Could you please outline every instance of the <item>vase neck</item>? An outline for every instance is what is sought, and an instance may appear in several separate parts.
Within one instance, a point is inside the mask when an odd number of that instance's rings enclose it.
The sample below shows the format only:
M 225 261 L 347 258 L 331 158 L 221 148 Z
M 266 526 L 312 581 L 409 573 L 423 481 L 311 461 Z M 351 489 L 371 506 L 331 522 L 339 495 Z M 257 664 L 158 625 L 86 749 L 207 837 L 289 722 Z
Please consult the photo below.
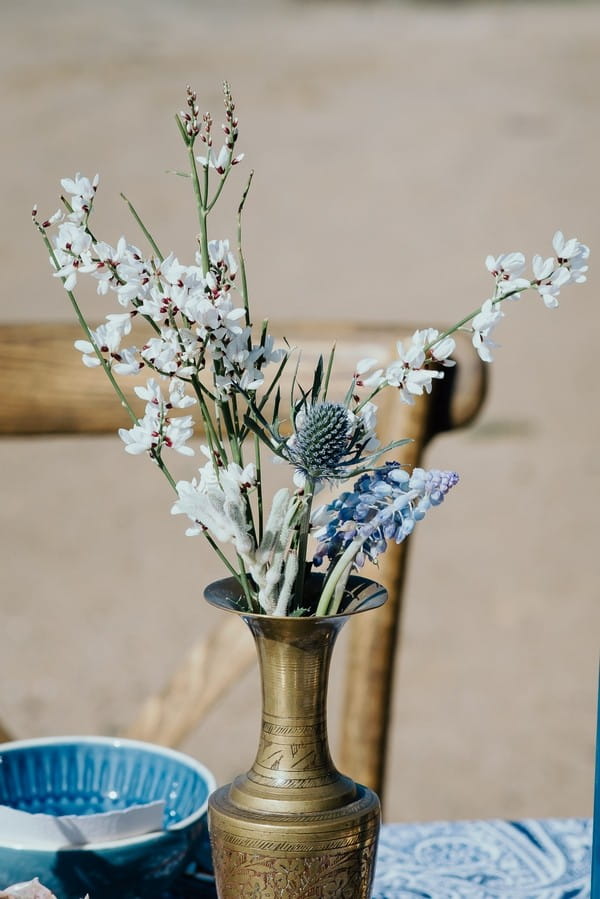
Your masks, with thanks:
M 348 801 L 356 790 L 351 781 L 339 774 L 331 759 L 327 735 L 327 685 L 333 646 L 345 619 L 341 617 L 326 619 L 270 618 L 248 615 L 245 619 L 253 634 L 257 648 L 261 673 L 263 705 L 261 734 L 256 758 L 252 769 L 234 785 L 235 801 L 254 807 L 276 807 L 278 798 L 285 798 L 287 803 L 296 801 L 309 811 L 325 810 Z

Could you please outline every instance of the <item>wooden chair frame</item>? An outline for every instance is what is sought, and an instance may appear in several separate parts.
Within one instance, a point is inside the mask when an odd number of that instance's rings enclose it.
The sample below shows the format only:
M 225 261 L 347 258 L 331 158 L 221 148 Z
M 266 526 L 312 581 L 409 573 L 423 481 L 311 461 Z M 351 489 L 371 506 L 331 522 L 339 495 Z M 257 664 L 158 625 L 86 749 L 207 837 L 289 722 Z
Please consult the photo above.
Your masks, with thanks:
M 72 342 L 82 336 L 75 324 L 0 324 L 0 350 L 3 405 L 0 409 L 0 436 L 111 433 L 128 422 L 103 373 L 84 368 Z M 389 716 L 402 603 L 402 593 L 410 540 L 389 548 L 377 570 L 364 572 L 384 583 L 390 593 L 388 603 L 351 627 L 345 702 L 342 723 L 340 768 L 358 781 L 382 793 L 384 779 Z M 178 745 L 254 660 L 255 652 L 240 621 L 228 617 L 214 632 L 195 642 L 162 692 L 147 699 L 133 722 L 123 731 L 126 736 L 172 746 Z M 382 443 L 408 436 L 412 441 L 393 455 L 412 467 L 421 464 L 425 447 L 436 434 L 468 425 L 475 418 L 483 402 L 486 386 L 485 368 L 476 355 L 466 335 L 459 335 L 456 367 L 445 369 L 445 378 L 435 384 L 432 395 L 419 397 L 413 406 L 402 403 L 392 389 L 379 396 L 378 432 Z M 358 359 L 367 356 L 377 358 L 383 366 L 396 357 L 395 343 L 414 331 L 391 324 L 374 325 L 291 322 L 284 327 L 271 325 L 271 331 L 300 344 L 304 365 L 310 370 L 321 353 L 326 354 L 335 341 L 336 361 L 330 395 L 344 394 Z M 0 723 L 0 740 L 12 739 L 10 731 Z

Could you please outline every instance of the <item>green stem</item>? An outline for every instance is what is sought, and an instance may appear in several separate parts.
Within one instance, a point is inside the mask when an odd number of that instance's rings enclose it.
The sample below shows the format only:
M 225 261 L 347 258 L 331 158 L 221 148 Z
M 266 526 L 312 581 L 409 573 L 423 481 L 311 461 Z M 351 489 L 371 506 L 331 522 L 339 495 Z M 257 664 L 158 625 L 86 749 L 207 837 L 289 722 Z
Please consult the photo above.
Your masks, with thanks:
M 151 450 L 150 453 L 151 458 L 155 461 L 158 467 L 164 475 L 172 488 L 176 491 L 176 483 L 174 479 L 169 470 L 162 459 L 161 452 L 155 450 Z
M 244 591 L 247 602 L 249 607 L 249 611 L 260 612 L 261 610 L 258 604 L 255 600 L 252 590 L 249 583 L 247 574 L 244 568 L 242 561 L 238 555 L 238 560 L 240 563 L 240 570 L 239 575 L 236 575 L 237 578 Z
M 244 582 L 247 582 L 245 570 L 237 571 L 224 554 L 214 539 L 209 533 L 208 531 L 204 531 L 204 535 L 209 544 L 223 563 L 232 576 L 235 577 L 242 587 L 244 587 Z
M 193 375 L 191 380 L 198 402 L 205 428 L 206 435 L 213 457 L 216 449 L 223 463 L 227 462 L 227 455 L 216 431 L 205 400 L 200 382 L 197 375 Z
M 264 531 L 263 519 L 264 511 L 263 498 L 261 457 L 260 440 L 256 434 L 254 434 L 254 442 L 255 464 L 257 475 L 256 481 L 257 497 L 258 540 L 259 545 L 262 540 Z
M 197 210 L 200 228 L 200 248 L 202 261 L 202 265 L 204 276 L 209 272 L 210 263 L 208 250 L 207 221 L 208 210 L 206 206 L 205 198 L 202 193 L 196 160 L 194 153 L 193 146 L 189 145 L 188 149 L 192 178 L 196 200 Z M 208 173 L 208 164 L 205 175 L 205 180 Z M 211 152 L 207 148 L 207 153 Z
M 210 164 L 210 158 L 211 148 L 207 143 L 207 149 L 206 166 L 203 167 L 203 172 L 204 190 L 203 195 L 206 214 L 210 211 L 210 208 L 208 198 L 209 186 Z
M 476 316 L 481 312 L 481 305 L 448 329 L 424 347 L 425 354 L 433 347 L 449 336 L 462 328 Z M 529 289 L 533 286 L 530 282 L 529 287 L 520 287 L 492 299 L 492 305 L 496 305 L 513 296 Z
M 333 365 L 335 354 L 336 349 L 336 345 L 334 343 L 330 352 L 328 363 L 325 374 L 322 390 L 322 397 L 323 401 L 326 401 L 327 397 Z
M 298 609 L 301 605 L 303 597 L 306 569 L 306 558 L 310 525 L 310 518 L 315 486 L 315 481 L 307 476 L 305 487 L 305 508 L 299 524 L 299 528 L 297 542 L 298 566 L 298 571 L 295 588 L 295 604 Z
M 316 611 L 316 616 L 325 616 L 329 614 L 336 614 L 331 610 L 330 605 L 334 595 L 337 584 L 341 576 L 346 572 L 362 546 L 365 538 L 357 537 L 349 545 L 330 572 L 325 583 Z
M 241 448 L 238 438 L 238 428 L 232 415 L 230 406 L 228 401 L 224 401 L 220 399 L 217 402 L 218 408 L 222 414 L 224 422 L 225 430 L 227 435 L 233 461 L 242 466 L 243 460 Z
M 164 257 L 151 234 L 143 222 L 134 206 L 126 196 L 122 191 L 120 195 L 127 205 L 130 212 L 161 263 L 163 261 Z
M 247 185 L 238 208 L 238 227 L 237 231 L 238 253 L 240 263 L 241 285 L 241 293 L 244 304 L 246 324 L 249 328 L 251 324 L 249 306 L 248 290 L 245 261 L 242 244 L 242 214 L 245 203 L 251 184 L 254 172 L 251 170 Z
M 218 200 L 222 191 L 228 176 L 231 169 L 231 165 L 232 151 L 230 151 L 230 158 L 226 168 L 222 176 L 214 196 L 210 202 L 207 202 L 207 212 L 210 212 Z

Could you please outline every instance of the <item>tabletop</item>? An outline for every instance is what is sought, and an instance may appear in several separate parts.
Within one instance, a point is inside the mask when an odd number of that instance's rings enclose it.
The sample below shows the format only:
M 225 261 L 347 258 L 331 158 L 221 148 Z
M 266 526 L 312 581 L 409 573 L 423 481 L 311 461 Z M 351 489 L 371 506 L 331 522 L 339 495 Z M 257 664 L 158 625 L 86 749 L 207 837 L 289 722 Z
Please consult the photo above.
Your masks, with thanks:
M 590 899 L 590 877 L 592 842 L 592 823 L 589 818 L 505 821 L 499 820 L 439 822 L 384 825 L 381 833 L 372 899 L 510 899 Z M 208 899 L 216 895 L 210 876 L 190 873 L 182 882 L 180 891 L 167 899 Z

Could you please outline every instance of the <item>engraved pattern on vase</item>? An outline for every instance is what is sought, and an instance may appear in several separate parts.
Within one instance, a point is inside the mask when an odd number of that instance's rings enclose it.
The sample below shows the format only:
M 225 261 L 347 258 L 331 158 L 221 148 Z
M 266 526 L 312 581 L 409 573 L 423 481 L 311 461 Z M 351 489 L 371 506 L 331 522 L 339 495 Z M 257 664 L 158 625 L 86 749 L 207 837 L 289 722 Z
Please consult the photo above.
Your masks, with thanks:
M 369 899 L 373 877 L 375 842 L 358 853 L 354 847 L 350 852 L 306 856 L 297 858 L 286 856 L 281 857 L 265 856 L 235 850 L 222 846 L 212 855 L 220 885 L 220 899 L 299 899 Z

